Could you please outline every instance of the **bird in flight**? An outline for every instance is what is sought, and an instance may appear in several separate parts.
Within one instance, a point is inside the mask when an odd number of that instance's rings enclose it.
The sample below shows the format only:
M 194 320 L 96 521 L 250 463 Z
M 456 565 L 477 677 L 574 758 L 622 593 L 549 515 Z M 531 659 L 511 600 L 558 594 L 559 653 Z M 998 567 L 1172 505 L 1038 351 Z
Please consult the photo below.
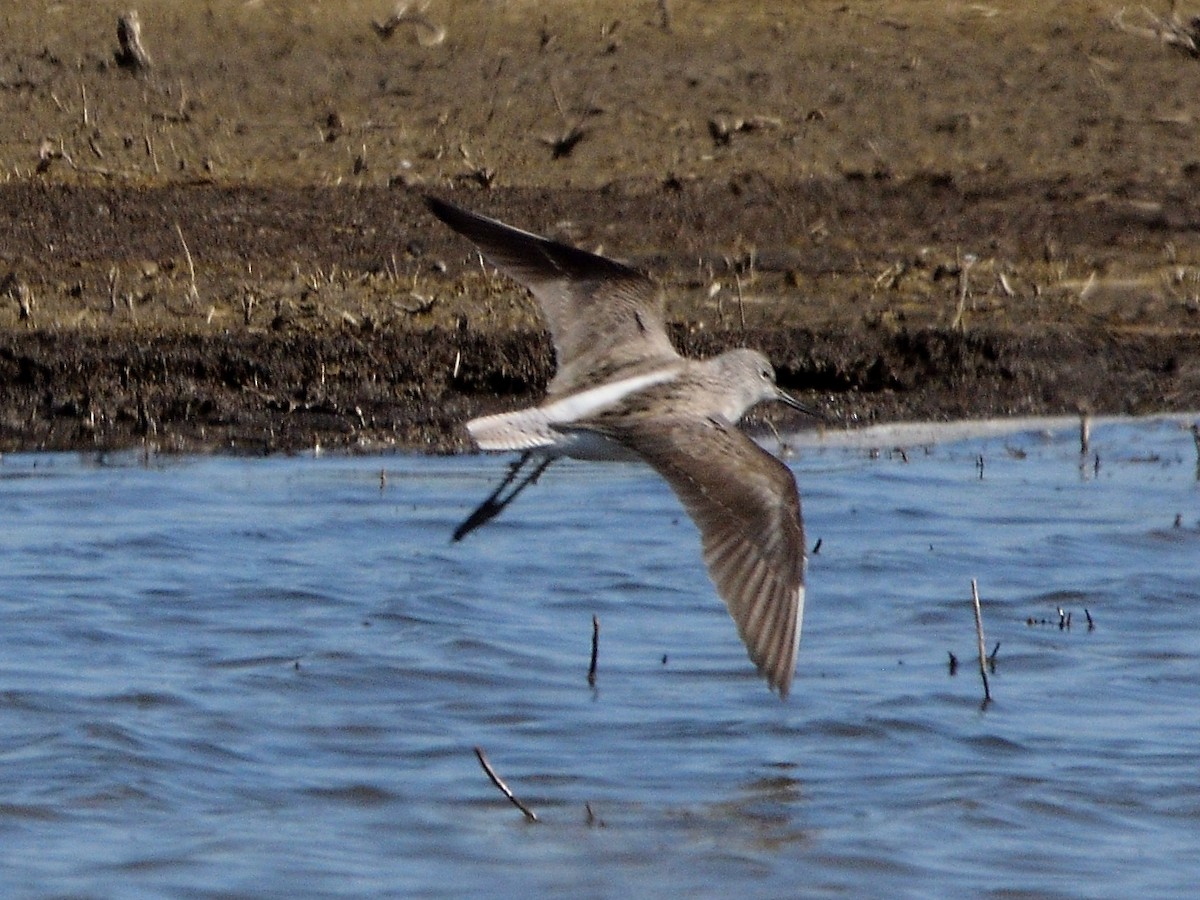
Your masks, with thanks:
M 736 425 L 748 409 L 763 401 L 779 401 L 809 414 L 813 413 L 776 385 L 774 369 L 765 355 L 753 349 L 734 349 L 708 359 L 686 359 L 675 350 L 665 329 L 662 292 L 646 275 L 616 261 L 518 229 L 428 195 L 426 202 L 434 215 L 475 244 L 485 258 L 532 293 L 548 323 L 558 368 L 540 405 L 474 419 L 465 426 L 481 450 L 521 452 L 500 485 L 453 533 L 456 541 L 495 517 L 557 458 L 643 460 L 667 481 L 700 531 L 705 566 L 759 672 L 785 698 L 793 680 L 802 620 L 807 560 L 799 494 L 791 470 L 741 432 Z

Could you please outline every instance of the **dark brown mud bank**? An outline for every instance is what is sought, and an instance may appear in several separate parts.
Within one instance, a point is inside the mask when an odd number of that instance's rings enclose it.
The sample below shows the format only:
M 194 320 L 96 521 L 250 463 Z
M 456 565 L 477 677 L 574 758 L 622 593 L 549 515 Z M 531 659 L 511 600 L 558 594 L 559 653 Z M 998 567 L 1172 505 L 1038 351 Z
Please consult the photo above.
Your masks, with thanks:
M 298 452 L 311 449 L 455 451 L 469 446 L 462 424 L 473 415 L 535 401 L 552 374 L 553 356 L 531 300 L 509 282 L 484 269 L 465 242 L 434 222 L 420 199 L 427 189 L 512 222 L 640 263 L 665 284 L 674 339 L 685 354 L 706 355 L 743 344 L 768 352 L 785 387 L 824 411 L 830 427 L 900 419 L 1186 410 L 1200 407 L 1200 276 L 1196 211 L 1182 185 L 1127 185 L 1098 199 L 1087 183 L 917 177 L 901 182 L 879 175 L 779 185 L 756 177 L 682 183 L 646 181 L 597 189 L 467 189 L 461 186 L 331 188 L 194 184 L 148 188 L 20 183 L 0 187 L 6 231 L 0 263 L 0 450 L 153 448 L 161 451 Z
M 552 358 L 545 335 L 532 332 L 492 335 L 436 329 L 421 334 L 385 329 L 365 334 L 347 329 L 336 333 L 111 335 L 79 332 L 7 334 L 0 337 L 0 446 L 5 450 L 94 450 L 141 447 L 168 452 L 299 452 L 314 449 L 455 451 L 469 446 L 461 423 L 476 413 L 535 400 L 551 374 Z M 1080 335 L 1057 333 L 1041 338 L 928 329 L 911 332 L 781 330 L 695 334 L 675 329 L 684 350 L 707 353 L 744 342 L 765 348 L 778 365 L 782 384 L 826 412 L 832 427 L 881 420 L 970 417 L 1074 411 L 1082 406 L 1098 412 L 1134 412 L 1194 408 L 1198 391 L 1195 340 L 1170 334 L 1112 339 L 1102 332 Z M 801 418 L 781 424 L 811 425 Z

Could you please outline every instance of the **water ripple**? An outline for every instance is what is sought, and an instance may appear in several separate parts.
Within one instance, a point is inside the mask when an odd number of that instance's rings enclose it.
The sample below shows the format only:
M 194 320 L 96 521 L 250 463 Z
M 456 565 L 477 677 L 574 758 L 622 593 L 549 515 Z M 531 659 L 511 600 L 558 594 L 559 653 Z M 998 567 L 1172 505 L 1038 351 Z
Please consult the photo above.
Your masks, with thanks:
M 698 537 L 669 490 L 641 466 L 561 463 L 493 525 L 458 545 L 448 534 L 503 471 L 495 458 L 176 459 L 143 466 L 136 457 L 3 456 L 0 466 L 0 720 L 0 877 L 9 896 L 459 896 L 471 894 L 761 896 L 1189 896 L 1200 874 L 1200 729 L 1193 712 L 1198 667 L 1200 507 L 1190 433 L 1171 421 L 1095 423 L 1092 441 L 1105 451 L 1100 474 L 1079 467 L 1074 424 L 910 446 L 907 458 L 800 443 L 794 460 L 813 542 L 809 600 L 796 683 L 786 704 L 765 691 L 699 563 Z M 977 578 L 989 648 L 999 642 L 990 704 L 983 704 L 969 589 Z M 475 745 L 542 822 L 529 825 L 479 768 Z M 586 683 L 593 613 L 601 618 L 598 682 Z

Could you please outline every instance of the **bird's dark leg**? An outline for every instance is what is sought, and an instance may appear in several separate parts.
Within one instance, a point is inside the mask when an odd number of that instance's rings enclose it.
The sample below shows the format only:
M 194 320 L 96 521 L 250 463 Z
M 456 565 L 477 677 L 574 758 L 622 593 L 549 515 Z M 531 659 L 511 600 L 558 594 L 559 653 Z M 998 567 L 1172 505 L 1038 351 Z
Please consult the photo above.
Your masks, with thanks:
M 453 533 L 452 540 L 457 542 L 474 530 L 485 524 L 498 515 L 508 506 L 525 487 L 536 482 L 553 460 L 553 456 L 546 455 L 539 460 L 530 473 L 505 495 L 505 491 L 534 455 L 533 451 L 526 451 L 517 461 L 510 465 L 509 472 L 500 484 L 471 514 Z

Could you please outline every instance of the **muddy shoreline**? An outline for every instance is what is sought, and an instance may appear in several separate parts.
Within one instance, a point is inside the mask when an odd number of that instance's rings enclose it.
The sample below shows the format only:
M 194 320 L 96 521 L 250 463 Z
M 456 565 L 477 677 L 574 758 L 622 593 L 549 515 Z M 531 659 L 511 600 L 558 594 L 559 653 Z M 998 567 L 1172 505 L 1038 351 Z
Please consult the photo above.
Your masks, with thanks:
M 462 423 L 476 414 L 535 401 L 551 373 L 546 336 L 526 332 L 496 342 L 442 332 L 379 332 L 369 341 L 350 335 L 239 336 L 231 338 L 190 335 L 121 340 L 81 334 L 5 336 L 0 343 L 0 368 L 6 385 L 0 405 L 0 447 L 5 451 L 147 449 L 156 452 L 303 452 L 317 448 L 367 452 L 389 449 L 447 452 L 470 449 Z M 808 330 L 707 334 L 701 342 L 706 350 L 745 344 L 767 348 L 780 367 L 779 383 L 823 411 L 829 428 L 882 422 L 1069 413 L 1085 409 L 1098 414 L 1194 410 L 1196 387 L 1180 384 L 1180 339 L 1169 336 L 1149 336 L 1119 343 L 1063 334 L 1026 342 L 1005 334 L 968 335 L 929 329 L 914 333 L 816 334 Z M 467 349 L 476 363 L 452 377 L 453 358 Z M 339 374 L 321 379 L 318 361 L 338 359 Z M 814 427 L 804 419 L 776 420 L 777 427 Z
M 535 401 L 552 374 L 553 356 L 532 303 L 517 287 L 481 268 L 467 246 L 420 212 L 420 189 L 305 191 L 202 185 L 149 191 L 72 186 L 0 188 L 31 234 L 55 230 L 54 220 L 70 219 L 51 260 L 18 242 L 10 279 L 34 298 L 25 317 L 10 296 L 9 326 L 0 333 L 0 446 L 3 450 L 152 448 L 170 452 L 296 452 L 310 449 L 455 451 L 469 448 L 461 423 L 476 414 Z M 967 211 L 979 190 L 925 181 L 896 186 L 880 180 L 790 191 L 766 184 L 727 200 L 721 225 L 698 213 L 670 224 L 673 242 L 688 249 L 735 244 L 744 227 L 736 218 L 757 212 L 760 236 L 787 235 L 784 208 L 843 193 L 822 208 L 846 227 L 853 212 L 862 225 L 851 246 L 776 241 L 736 253 L 695 256 L 660 243 L 632 259 L 650 269 L 670 293 L 673 337 L 683 353 L 705 356 L 739 344 L 760 347 L 773 359 L 783 385 L 826 412 L 831 427 L 882 421 L 1064 413 L 1130 413 L 1192 409 L 1200 396 L 1200 348 L 1188 297 L 1150 284 L 1080 296 L 1042 291 L 1022 281 L 1038 263 L 1012 264 L 1002 283 L 996 270 L 977 275 L 948 253 L 902 244 L 867 213 L 888 209 L 889 230 L 920 235 L 948 211 L 955 228 L 987 231 L 996 253 L 1017 261 L 1031 255 L 1020 219 L 992 220 L 978 201 L 974 225 Z M 607 222 L 654 219 L 706 208 L 712 193 L 730 194 L 729 187 L 693 186 L 630 195 L 614 192 L 444 191 L 457 200 L 525 223 L 578 207 L 572 228 L 602 245 Z M 1164 226 L 1153 218 L 1134 219 L 1127 209 L 1066 200 L 1038 205 L 1071 256 L 1097 248 L 1133 255 Z M 186 234 L 191 267 L 178 240 Z
M 425 212 L 425 192 L 643 267 L 667 290 L 667 317 L 680 350 L 701 356 L 744 344 L 767 351 L 787 388 L 824 411 L 832 428 L 882 421 L 1066 413 L 1143 413 L 1197 409 L 1200 395 L 1200 65 L 1114 23 L 1109 10 L 1074 0 L 1049 10 L 883 1 L 748 12 L 733 4 L 672 2 L 668 23 L 654 6 L 461 3 L 428 9 L 446 33 L 441 43 L 376 33 L 370 2 L 290 7 L 217 1 L 143 4 L 140 21 L 154 67 L 133 73 L 115 57 L 116 3 L 6 12 L 9 42 L 0 52 L 0 245 L 0 451 L 144 448 L 165 452 L 460 451 L 469 447 L 462 423 L 474 415 L 536 401 L 552 373 L 552 353 L 532 302 Z

